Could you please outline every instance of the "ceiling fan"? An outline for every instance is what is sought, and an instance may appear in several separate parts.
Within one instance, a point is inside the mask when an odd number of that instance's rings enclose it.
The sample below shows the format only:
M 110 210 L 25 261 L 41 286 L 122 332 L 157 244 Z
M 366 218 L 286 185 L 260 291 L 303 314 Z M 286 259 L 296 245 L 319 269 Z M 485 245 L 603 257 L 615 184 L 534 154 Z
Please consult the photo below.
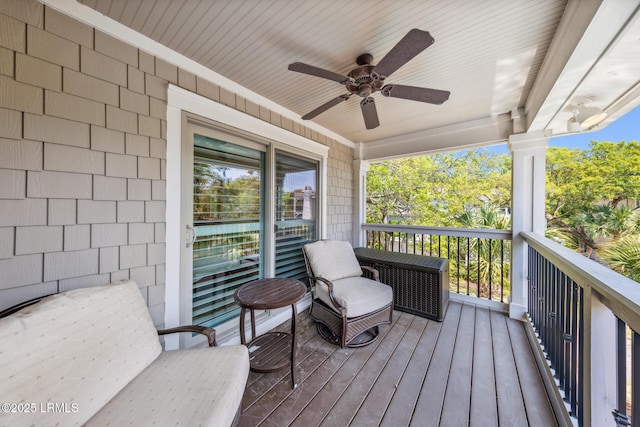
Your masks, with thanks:
M 440 105 L 449 98 L 450 92 L 441 90 L 394 84 L 384 84 L 386 78 L 428 47 L 435 41 L 428 32 L 417 29 L 412 29 L 395 45 L 377 65 L 373 65 L 373 56 L 367 53 L 361 55 L 355 60 L 358 66 L 349 72 L 346 76 L 303 63 L 296 62 L 289 65 L 288 69 L 294 71 L 332 80 L 345 85 L 348 93 L 339 96 L 320 106 L 302 117 L 303 120 L 309 120 L 344 101 L 348 100 L 355 93 L 363 98 L 360 103 L 366 129 L 373 129 L 380 125 L 374 99 L 371 95 L 378 90 L 383 96 L 399 98 Z

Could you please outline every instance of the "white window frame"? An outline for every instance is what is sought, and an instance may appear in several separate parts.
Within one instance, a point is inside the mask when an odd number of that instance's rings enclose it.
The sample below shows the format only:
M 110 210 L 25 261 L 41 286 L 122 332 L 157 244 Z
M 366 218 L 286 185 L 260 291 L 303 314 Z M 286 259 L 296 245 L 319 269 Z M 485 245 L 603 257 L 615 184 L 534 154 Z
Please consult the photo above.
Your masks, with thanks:
M 309 157 L 319 161 L 318 187 L 320 191 L 318 219 L 318 234 L 320 238 L 324 237 L 326 226 L 327 163 L 329 147 L 296 134 L 252 116 L 178 87 L 170 84 L 168 89 L 167 118 L 166 203 L 166 258 L 165 281 L 165 328 L 191 323 L 190 311 L 185 309 L 187 302 L 181 289 L 181 252 L 191 237 L 182 226 L 184 219 L 182 202 L 184 182 L 182 178 L 183 162 L 183 143 L 190 142 L 185 140 L 187 121 L 185 113 L 201 117 L 218 123 L 228 130 L 236 129 L 239 134 L 251 135 L 262 141 L 268 141 L 270 153 L 267 158 L 274 163 L 274 152 L 277 148 L 282 151 Z M 237 320 L 216 327 L 219 341 L 231 343 L 239 342 Z M 185 334 L 174 334 L 165 337 L 165 349 L 174 349 L 197 344 L 203 340 L 193 340 Z M 275 314 L 258 326 L 258 333 L 277 325 L 290 316 L 290 310 L 282 310 Z M 267 202 L 274 199 L 273 188 L 265 194 Z M 298 307 L 300 311 L 310 304 L 308 297 Z M 265 273 L 268 278 L 273 274 L 272 267 L 268 264 Z M 273 171 L 273 164 L 267 164 L 268 170 Z M 266 250 L 270 254 L 274 251 L 272 247 Z M 266 221 L 272 213 L 268 212 Z

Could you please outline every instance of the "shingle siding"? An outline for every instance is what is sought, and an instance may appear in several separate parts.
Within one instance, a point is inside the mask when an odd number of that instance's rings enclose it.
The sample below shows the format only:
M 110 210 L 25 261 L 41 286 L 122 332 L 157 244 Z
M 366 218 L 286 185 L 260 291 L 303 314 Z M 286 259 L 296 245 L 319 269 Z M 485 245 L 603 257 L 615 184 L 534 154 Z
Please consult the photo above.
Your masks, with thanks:
M 165 251 L 167 87 L 170 83 L 329 146 L 328 238 L 352 239 L 352 166 L 353 150 L 213 83 L 41 4 L 35 0 L 0 0 L 0 168 L 0 309 L 37 296 L 87 286 L 97 286 L 124 278 L 137 280 L 156 325 L 164 324 Z

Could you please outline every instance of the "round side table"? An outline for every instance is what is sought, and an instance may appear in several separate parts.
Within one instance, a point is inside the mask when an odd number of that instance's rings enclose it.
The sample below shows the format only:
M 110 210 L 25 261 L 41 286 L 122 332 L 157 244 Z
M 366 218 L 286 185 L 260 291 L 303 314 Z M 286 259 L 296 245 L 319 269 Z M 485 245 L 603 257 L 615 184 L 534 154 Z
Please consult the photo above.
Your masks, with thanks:
M 306 293 L 306 286 L 298 280 L 287 278 L 267 278 L 257 280 L 244 284 L 235 291 L 234 298 L 237 304 L 241 307 L 240 320 L 240 333 L 241 343 L 248 347 L 250 359 L 250 369 L 255 372 L 264 373 L 270 373 L 291 366 L 292 387 L 296 389 L 297 385 L 295 370 L 295 360 L 297 343 L 296 338 L 297 312 L 296 303 L 303 298 Z M 292 307 L 291 333 L 281 332 L 268 332 L 256 337 L 256 330 L 254 310 L 266 310 L 280 308 L 288 305 Z M 245 335 L 245 317 L 247 308 L 250 310 L 251 326 L 251 339 L 248 344 Z

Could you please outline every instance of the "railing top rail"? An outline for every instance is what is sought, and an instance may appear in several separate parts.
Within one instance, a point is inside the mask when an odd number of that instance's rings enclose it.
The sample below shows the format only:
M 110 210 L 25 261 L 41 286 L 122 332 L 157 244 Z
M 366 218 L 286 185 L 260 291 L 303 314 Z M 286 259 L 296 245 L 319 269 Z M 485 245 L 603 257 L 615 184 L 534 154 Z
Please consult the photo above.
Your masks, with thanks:
M 449 227 L 438 227 L 420 226 L 364 223 L 366 224 L 361 224 L 362 230 L 397 232 L 415 234 L 423 234 L 449 236 L 462 237 L 469 237 L 486 238 L 498 240 L 512 240 L 512 230 L 484 229 L 461 228 Z
M 566 274 L 580 286 L 584 288 L 589 287 L 600 295 L 602 301 L 617 316 L 623 320 L 635 331 L 640 331 L 640 283 L 626 277 L 555 242 L 539 234 L 528 232 L 519 233 L 527 243 Z

